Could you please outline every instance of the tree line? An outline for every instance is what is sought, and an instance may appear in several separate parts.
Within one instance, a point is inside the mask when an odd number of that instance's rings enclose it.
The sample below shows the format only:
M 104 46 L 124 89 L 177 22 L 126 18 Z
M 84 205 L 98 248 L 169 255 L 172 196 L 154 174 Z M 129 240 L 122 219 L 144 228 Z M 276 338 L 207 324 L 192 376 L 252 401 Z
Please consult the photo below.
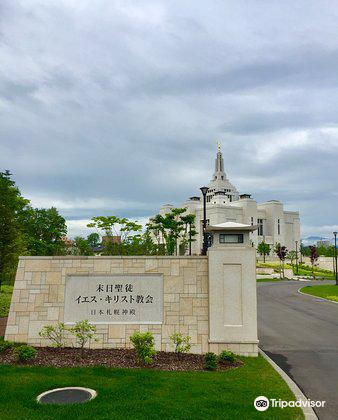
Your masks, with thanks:
M 150 219 L 144 230 L 142 225 L 135 221 L 115 216 L 94 216 L 86 227 L 97 230 L 86 237 L 77 236 L 72 240 L 67 240 L 67 226 L 64 218 L 55 207 L 47 208 L 34 208 L 28 199 L 24 198 L 12 178 L 12 174 L 8 170 L 0 173 L 0 283 L 12 284 L 14 281 L 19 255 L 43 256 L 66 255 L 93 255 L 97 253 L 104 255 L 178 255 L 191 254 L 191 248 L 197 234 L 195 226 L 195 216 L 187 213 L 186 208 L 175 208 L 165 215 L 159 214 Z
M 300 243 L 300 247 L 298 251 L 298 255 L 306 256 L 311 258 L 314 252 L 314 248 L 316 251 L 317 257 L 321 256 L 330 257 L 334 257 L 334 246 L 326 246 L 322 245 L 318 246 L 313 245 L 305 246 Z M 273 247 L 269 244 L 263 241 L 258 244 L 257 249 L 258 253 L 264 258 L 264 263 L 266 257 L 273 253 L 278 257 L 278 250 L 281 245 L 277 242 Z M 290 251 L 286 250 L 286 258 L 292 261 L 296 259 L 296 251 L 292 250 Z
M 65 242 L 61 239 L 67 234 L 67 229 L 65 219 L 60 215 L 55 207 L 41 209 L 32 207 L 29 200 L 24 198 L 12 179 L 11 174 L 8 170 L 4 172 L 0 172 L 0 281 L 8 283 L 13 282 L 16 270 L 19 255 L 61 255 L 66 252 Z

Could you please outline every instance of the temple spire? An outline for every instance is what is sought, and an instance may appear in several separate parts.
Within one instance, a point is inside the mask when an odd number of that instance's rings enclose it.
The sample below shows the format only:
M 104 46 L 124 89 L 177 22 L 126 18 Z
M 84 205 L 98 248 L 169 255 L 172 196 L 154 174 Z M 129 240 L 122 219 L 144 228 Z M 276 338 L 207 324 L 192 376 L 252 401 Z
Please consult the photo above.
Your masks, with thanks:
M 223 159 L 221 151 L 221 147 L 220 142 L 218 142 L 217 157 L 216 155 L 215 164 L 215 168 L 214 179 L 225 179 L 226 177 L 225 173 L 224 172 L 224 166 Z

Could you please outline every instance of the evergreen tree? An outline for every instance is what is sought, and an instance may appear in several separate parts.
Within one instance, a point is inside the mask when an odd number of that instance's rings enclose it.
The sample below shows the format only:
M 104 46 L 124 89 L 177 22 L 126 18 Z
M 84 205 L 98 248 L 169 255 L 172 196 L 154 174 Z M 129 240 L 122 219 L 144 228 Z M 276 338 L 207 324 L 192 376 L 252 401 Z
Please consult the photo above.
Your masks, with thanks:
M 11 174 L 8 170 L 4 172 L 0 172 L 0 284 L 4 282 L 8 283 L 14 280 L 17 264 L 18 256 L 24 254 L 26 250 L 24 238 L 24 233 L 19 221 L 18 216 L 29 202 L 29 201 L 23 198 L 19 190 L 11 178 Z

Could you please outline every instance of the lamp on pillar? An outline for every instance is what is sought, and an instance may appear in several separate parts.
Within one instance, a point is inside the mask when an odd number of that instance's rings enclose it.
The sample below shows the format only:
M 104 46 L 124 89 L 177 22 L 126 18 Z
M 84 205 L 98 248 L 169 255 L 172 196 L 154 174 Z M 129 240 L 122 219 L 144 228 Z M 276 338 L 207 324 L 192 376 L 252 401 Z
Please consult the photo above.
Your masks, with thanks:
M 206 228 L 206 195 L 208 191 L 208 187 L 204 187 L 206 186 L 200 188 L 201 191 L 203 196 L 203 243 L 201 255 L 206 255 L 207 251 L 206 234 L 205 230 Z

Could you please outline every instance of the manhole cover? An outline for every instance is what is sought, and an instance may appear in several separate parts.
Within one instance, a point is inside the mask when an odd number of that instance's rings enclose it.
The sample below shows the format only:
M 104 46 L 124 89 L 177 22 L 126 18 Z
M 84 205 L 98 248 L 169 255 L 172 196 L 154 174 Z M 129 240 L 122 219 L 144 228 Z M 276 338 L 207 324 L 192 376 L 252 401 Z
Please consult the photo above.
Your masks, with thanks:
M 44 404 L 68 404 L 83 403 L 88 401 L 96 397 L 96 391 L 87 388 L 75 387 L 68 387 L 64 388 L 61 388 L 50 390 L 41 394 L 37 397 L 37 401 Z

